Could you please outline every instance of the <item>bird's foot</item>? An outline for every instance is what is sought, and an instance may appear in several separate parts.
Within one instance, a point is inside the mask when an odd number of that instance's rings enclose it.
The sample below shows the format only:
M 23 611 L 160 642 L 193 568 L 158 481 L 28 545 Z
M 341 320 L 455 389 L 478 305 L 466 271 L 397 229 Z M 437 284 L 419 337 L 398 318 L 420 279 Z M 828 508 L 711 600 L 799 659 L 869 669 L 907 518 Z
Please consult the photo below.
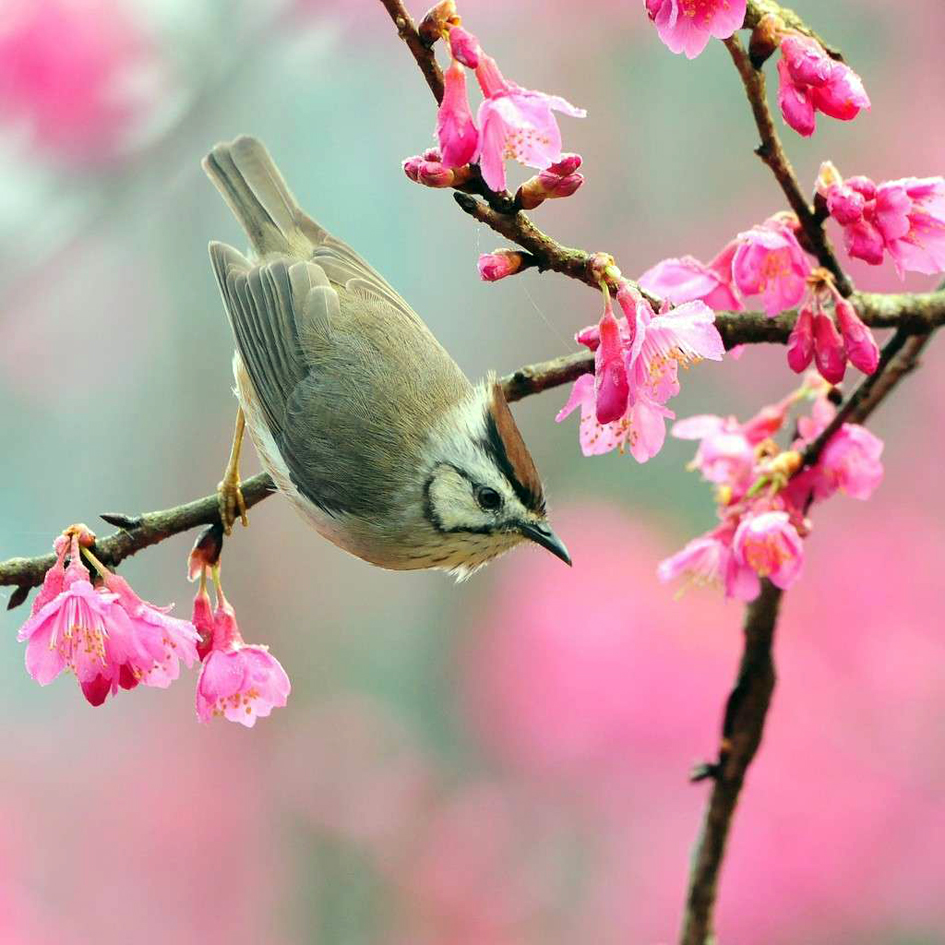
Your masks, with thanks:
M 218 484 L 217 489 L 219 512 L 225 534 L 230 535 L 235 522 L 238 517 L 244 527 L 248 526 L 247 508 L 242 494 L 238 472 L 234 470 L 228 470 L 223 480 Z

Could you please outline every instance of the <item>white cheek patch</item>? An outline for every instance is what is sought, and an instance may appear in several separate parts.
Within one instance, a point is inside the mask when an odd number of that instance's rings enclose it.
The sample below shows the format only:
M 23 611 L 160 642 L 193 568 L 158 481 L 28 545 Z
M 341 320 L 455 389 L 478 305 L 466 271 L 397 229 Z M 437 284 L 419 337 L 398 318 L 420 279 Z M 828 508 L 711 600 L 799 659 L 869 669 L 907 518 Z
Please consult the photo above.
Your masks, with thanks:
M 436 523 L 445 531 L 486 529 L 494 526 L 494 519 L 483 511 L 473 497 L 470 482 L 450 467 L 440 467 L 434 477 L 429 489 L 429 498 Z

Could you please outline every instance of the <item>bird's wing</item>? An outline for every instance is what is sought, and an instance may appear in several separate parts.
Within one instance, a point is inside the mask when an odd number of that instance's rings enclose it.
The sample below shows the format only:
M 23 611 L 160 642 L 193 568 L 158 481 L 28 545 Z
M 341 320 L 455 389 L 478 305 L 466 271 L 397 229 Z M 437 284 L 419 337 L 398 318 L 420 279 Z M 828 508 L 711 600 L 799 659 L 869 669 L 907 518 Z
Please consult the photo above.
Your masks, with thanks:
M 407 484 L 412 484 L 429 421 L 470 392 L 470 383 L 411 308 L 352 251 L 334 240 L 329 250 L 311 262 L 282 257 L 253 265 L 233 248 L 212 242 L 210 255 L 240 354 L 259 398 L 268 425 L 298 490 L 328 514 L 351 513 L 365 517 L 383 515 L 396 505 Z

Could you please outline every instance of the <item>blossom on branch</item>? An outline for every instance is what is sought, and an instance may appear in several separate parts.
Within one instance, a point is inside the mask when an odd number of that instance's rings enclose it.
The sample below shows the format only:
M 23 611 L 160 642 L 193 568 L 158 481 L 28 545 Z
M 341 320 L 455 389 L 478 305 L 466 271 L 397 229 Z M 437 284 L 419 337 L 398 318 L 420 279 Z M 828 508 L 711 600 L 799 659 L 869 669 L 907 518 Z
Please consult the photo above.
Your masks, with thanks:
M 291 687 L 290 681 L 279 661 L 269 653 L 267 646 L 246 644 L 239 630 L 234 610 L 224 595 L 219 576 L 219 566 L 212 569 L 218 604 L 212 613 L 209 644 L 202 639 L 203 662 L 196 687 L 196 709 L 199 720 L 205 723 L 218 716 L 248 727 L 254 727 L 257 718 L 267 717 L 275 707 L 285 707 Z M 200 584 L 195 600 L 195 618 L 206 628 L 210 600 L 206 588 L 206 571 L 200 575 Z
M 182 658 L 189 667 L 196 659 L 197 633 L 191 622 L 168 616 L 169 608 L 159 608 L 142 600 L 124 579 L 107 570 L 88 549 L 95 537 L 83 526 L 72 526 L 66 533 L 66 540 L 57 541 L 57 561 L 49 572 L 29 618 L 21 628 L 17 639 L 27 642 L 26 668 L 41 685 L 46 685 L 66 669 L 74 672 L 84 695 L 92 705 L 100 705 L 120 688 L 131 690 L 139 684 L 165 689 L 179 674 L 179 662 Z M 103 584 L 95 588 L 81 559 L 83 553 L 92 561 L 102 578 Z M 68 552 L 69 566 L 63 567 Z
M 657 315 L 647 301 L 624 281 L 615 295 L 623 316 L 615 318 L 609 292 L 605 288 L 605 310 L 598 325 L 585 328 L 576 335 L 576 340 L 595 352 L 595 376 L 584 375 L 575 382 L 569 401 L 556 417 L 559 422 L 581 406 L 580 444 L 584 455 L 594 455 L 615 449 L 628 450 L 636 460 L 643 463 L 661 449 L 665 436 L 664 420 L 675 415 L 663 405 L 679 392 L 678 367 L 706 358 L 721 361 L 725 347 L 714 323 L 714 314 L 702 301 L 690 302 Z
M 777 404 L 767 407 L 744 425 L 732 417 L 699 416 L 680 421 L 673 427 L 673 436 L 701 441 L 691 468 L 699 469 L 705 479 L 715 484 L 719 526 L 688 543 L 680 552 L 662 561 L 656 573 L 664 583 L 684 575 L 694 583 L 713 583 L 722 587 L 727 597 L 751 601 L 760 591 L 760 578 L 767 578 L 783 590 L 799 579 L 804 559 L 803 538 L 811 531 L 806 512 L 812 502 L 824 500 L 839 490 L 860 499 L 868 498 L 882 479 L 882 441 L 857 424 L 845 424 L 829 439 L 815 465 L 803 469 L 803 451 L 826 429 L 836 412 L 826 395 L 830 388 L 815 375 L 807 376 L 804 386 Z M 771 436 L 784 426 L 790 406 L 802 398 L 814 396 L 811 415 L 798 418 L 798 436 L 788 449 L 781 449 Z
M 743 295 L 761 295 L 763 308 L 770 318 L 800 303 L 805 291 L 807 278 L 812 268 L 807 256 L 799 244 L 795 233 L 797 221 L 793 213 L 776 215 L 738 235 L 738 246 L 732 259 L 732 271 L 735 284 Z
M 694 59 L 703 51 L 711 38 L 728 39 L 743 25 L 746 12 L 746 0 L 645 0 L 647 14 L 653 22 L 662 41 L 674 53 L 684 53 L 688 59 Z
M 945 181 L 942 177 L 922 178 L 912 177 L 876 184 L 867 177 L 859 176 L 844 180 L 831 162 L 824 162 L 818 175 L 816 190 L 831 215 L 843 228 L 845 246 L 849 255 L 873 265 L 882 264 L 886 251 L 890 255 L 901 278 L 907 270 L 930 275 L 945 271 Z
M 817 41 L 810 37 L 791 31 L 785 31 L 781 37 L 782 56 L 778 63 L 779 84 L 778 103 L 785 122 L 802 136 L 811 136 L 815 130 L 817 111 L 839 120 L 848 121 L 856 117 L 861 110 L 870 108 L 870 101 L 859 76 L 844 63 L 831 58 Z
M 676 305 L 692 301 L 702 301 L 714 311 L 740 311 L 745 309 L 734 282 L 732 260 L 739 245 L 738 241 L 732 241 L 712 260 L 706 264 L 688 255 L 678 258 L 670 258 L 662 260 L 641 275 L 638 280 L 639 285 L 649 293 L 666 299 Z
M 436 133 L 442 156 L 442 164 L 448 168 L 459 168 L 473 161 L 479 147 L 479 134 L 472 115 L 468 100 L 464 67 L 455 59 L 444 74 L 444 92 L 442 101 L 438 110 Z

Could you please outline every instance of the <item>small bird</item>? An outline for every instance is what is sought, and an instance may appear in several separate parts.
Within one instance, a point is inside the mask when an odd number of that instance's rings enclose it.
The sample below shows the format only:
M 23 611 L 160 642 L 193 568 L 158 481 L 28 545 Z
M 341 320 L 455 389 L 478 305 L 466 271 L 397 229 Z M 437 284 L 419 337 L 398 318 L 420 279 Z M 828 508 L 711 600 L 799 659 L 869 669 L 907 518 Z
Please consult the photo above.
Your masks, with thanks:
M 239 514 L 246 525 L 238 468 L 243 429 L 247 427 L 262 463 L 278 487 L 321 535 L 355 556 L 388 570 L 440 569 L 461 579 L 526 539 L 537 543 L 570 565 L 569 551 L 548 525 L 542 482 L 494 374 L 474 386 L 409 305 L 365 260 L 303 213 L 261 141 L 244 136 L 212 148 L 202 165 L 250 239 L 252 259 L 223 243 L 211 242 L 208 250 L 236 343 L 233 366 L 240 406 L 231 456 L 219 490 L 223 522 L 228 531 Z

